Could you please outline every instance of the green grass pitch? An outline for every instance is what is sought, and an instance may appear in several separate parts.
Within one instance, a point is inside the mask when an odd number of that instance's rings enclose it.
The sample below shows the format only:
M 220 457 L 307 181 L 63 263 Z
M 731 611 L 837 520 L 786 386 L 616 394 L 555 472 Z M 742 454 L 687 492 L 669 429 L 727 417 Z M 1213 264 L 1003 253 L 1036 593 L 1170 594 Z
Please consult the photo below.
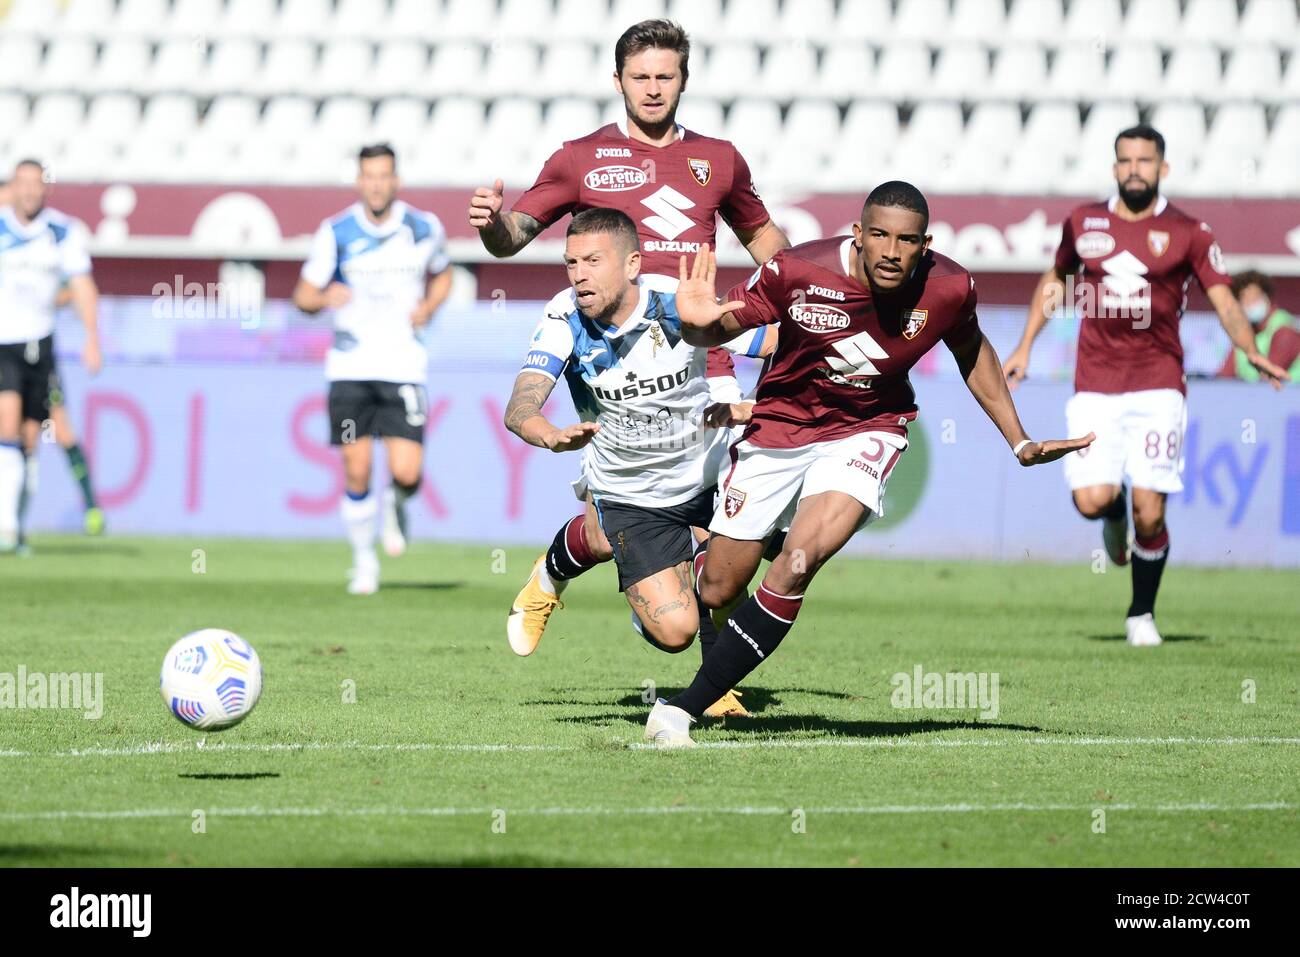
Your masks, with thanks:
M 344 594 L 345 547 L 340 544 L 37 536 L 34 557 L 0 559 L 0 672 L 103 672 L 105 708 L 99 721 L 68 710 L 0 710 L 0 865 L 1300 865 L 1300 613 L 1294 572 L 1168 568 L 1158 608 L 1165 646 L 1133 650 L 1121 640 L 1128 572 L 1067 565 L 835 560 L 817 580 L 791 637 L 743 688 L 756 718 L 701 725 L 694 752 L 641 750 L 645 682 L 666 694 L 690 681 L 699 652 L 668 657 L 636 637 L 610 568 L 595 570 L 571 588 L 536 656 L 518 660 L 504 641 L 504 614 L 537 551 L 416 544 L 402 560 L 385 560 L 385 590 L 365 599 Z M 262 702 L 240 727 L 203 737 L 169 715 L 156 688 L 162 654 L 179 635 L 208 625 L 234 629 L 258 648 L 266 670 Z M 892 675 L 923 670 L 998 674 L 998 713 L 892 707 Z

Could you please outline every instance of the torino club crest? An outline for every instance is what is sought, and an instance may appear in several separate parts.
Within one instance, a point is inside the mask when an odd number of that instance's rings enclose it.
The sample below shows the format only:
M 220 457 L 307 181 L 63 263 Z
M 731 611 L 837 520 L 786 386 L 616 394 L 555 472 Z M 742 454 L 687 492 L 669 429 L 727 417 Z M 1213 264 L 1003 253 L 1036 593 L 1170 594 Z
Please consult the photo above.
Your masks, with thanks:
M 691 172 L 701 187 L 707 186 L 711 179 L 711 162 L 707 159 L 700 159 L 688 158 L 688 165 Z
M 724 501 L 724 510 L 728 518 L 733 518 L 739 513 L 742 508 L 746 498 L 746 493 L 734 487 L 728 487 Z

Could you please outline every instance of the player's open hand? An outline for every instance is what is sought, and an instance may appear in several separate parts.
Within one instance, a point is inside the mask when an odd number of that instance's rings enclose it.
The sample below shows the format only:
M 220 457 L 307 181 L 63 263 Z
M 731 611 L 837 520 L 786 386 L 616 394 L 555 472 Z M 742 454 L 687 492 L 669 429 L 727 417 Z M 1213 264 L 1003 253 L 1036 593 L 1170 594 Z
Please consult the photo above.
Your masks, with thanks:
M 1097 437 L 1091 431 L 1086 437 L 1074 439 L 1052 440 L 1044 442 L 1030 442 L 1021 449 L 1018 458 L 1021 465 L 1025 467 L 1053 462 L 1072 452 L 1089 447 Z
M 324 299 L 326 307 L 336 309 L 346 305 L 352 298 L 351 292 L 347 285 L 339 282 L 331 282 L 324 291 Z
M 704 425 L 709 428 L 728 428 L 749 423 L 752 416 L 753 402 L 731 403 L 715 403 L 706 407 L 703 417 Z
M 701 246 L 688 272 L 686 255 L 681 257 L 679 263 L 679 285 L 674 295 L 680 318 L 684 324 L 700 328 L 711 326 L 728 313 L 744 307 L 739 301 L 718 304 L 715 290 L 717 269 L 716 259 L 706 243 Z
M 1013 351 L 1004 362 L 1002 368 L 1010 391 L 1014 391 L 1018 384 L 1026 378 L 1029 362 L 1029 351 L 1021 347 Z
M 563 452 L 581 449 L 591 441 L 599 430 L 599 426 L 593 422 L 583 422 L 563 428 L 559 428 L 546 437 L 545 441 L 546 447 L 555 452 Z
M 91 338 L 86 340 L 82 352 L 82 366 L 91 377 L 98 375 L 102 367 L 102 355 L 99 344 L 96 339 Z
M 503 206 L 503 183 L 502 179 L 497 179 L 491 188 L 480 187 L 476 188 L 470 202 L 469 213 L 469 222 L 472 227 L 478 230 L 491 229 L 495 224 Z
M 1280 390 L 1285 382 L 1290 380 L 1289 373 L 1283 368 L 1272 362 L 1265 356 L 1259 353 L 1247 354 L 1247 360 L 1275 390 Z

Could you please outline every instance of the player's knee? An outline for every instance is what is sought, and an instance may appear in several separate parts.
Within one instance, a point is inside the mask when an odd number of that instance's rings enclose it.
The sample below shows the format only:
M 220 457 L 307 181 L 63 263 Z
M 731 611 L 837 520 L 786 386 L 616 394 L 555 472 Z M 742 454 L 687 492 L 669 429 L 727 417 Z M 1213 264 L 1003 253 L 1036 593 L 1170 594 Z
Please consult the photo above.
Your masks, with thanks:
M 1104 516 L 1115 500 L 1115 496 L 1100 492 L 1082 489 L 1073 491 L 1073 500 L 1077 511 L 1084 517 L 1090 519 L 1097 519 Z
M 403 494 L 408 498 L 414 496 L 418 491 L 422 483 L 422 478 L 417 472 L 412 479 L 406 476 L 394 475 L 393 479 L 394 483 Z
M 1135 506 L 1133 519 L 1134 523 L 1134 530 L 1136 535 L 1143 538 L 1150 538 L 1159 534 L 1165 528 L 1164 513 L 1163 507 L 1145 507 Z
M 694 630 L 679 622 L 657 623 L 649 628 L 643 624 L 643 634 L 647 641 L 660 650 L 670 654 L 677 654 L 683 652 L 693 644 L 698 628 L 698 622 Z
M 744 583 L 737 584 L 724 578 L 709 576 L 707 564 L 696 584 L 696 589 L 701 602 L 708 608 L 722 608 L 731 603 L 740 593 Z

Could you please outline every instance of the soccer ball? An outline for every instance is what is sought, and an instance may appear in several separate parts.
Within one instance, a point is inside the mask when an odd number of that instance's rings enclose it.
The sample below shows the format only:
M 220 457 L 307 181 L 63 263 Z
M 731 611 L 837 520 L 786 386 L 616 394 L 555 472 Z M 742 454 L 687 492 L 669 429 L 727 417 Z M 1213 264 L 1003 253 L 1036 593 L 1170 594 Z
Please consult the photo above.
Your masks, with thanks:
M 262 669 L 258 654 L 248 643 L 234 633 L 220 629 L 203 629 L 182 637 L 167 651 L 161 670 L 160 687 L 163 700 L 178 719 L 190 727 L 211 731 L 223 730 L 242 721 L 258 702 L 262 686 Z

